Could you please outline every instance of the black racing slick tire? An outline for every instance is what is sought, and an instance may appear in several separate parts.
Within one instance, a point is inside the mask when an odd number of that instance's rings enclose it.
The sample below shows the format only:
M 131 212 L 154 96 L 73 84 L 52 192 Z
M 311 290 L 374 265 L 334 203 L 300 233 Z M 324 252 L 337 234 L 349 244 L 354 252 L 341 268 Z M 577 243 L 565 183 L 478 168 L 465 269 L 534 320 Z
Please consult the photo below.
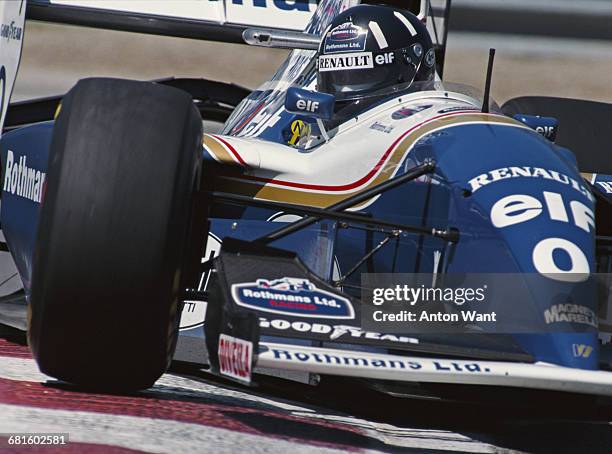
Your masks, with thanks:
M 176 345 L 182 293 L 195 273 L 199 256 L 192 251 L 194 235 L 199 216 L 194 207 L 199 194 L 202 159 L 202 121 L 190 95 L 180 90 L 146 82 L 96 78 L 82 80 L 65 96 L 55 123 L 50 151 L 46 192 L 42 205 L 33 261 L 28 340 L 41 372 L 63 381 L 83 386 L 112 390 L 135 390 L 149 388 L 168 367 Z

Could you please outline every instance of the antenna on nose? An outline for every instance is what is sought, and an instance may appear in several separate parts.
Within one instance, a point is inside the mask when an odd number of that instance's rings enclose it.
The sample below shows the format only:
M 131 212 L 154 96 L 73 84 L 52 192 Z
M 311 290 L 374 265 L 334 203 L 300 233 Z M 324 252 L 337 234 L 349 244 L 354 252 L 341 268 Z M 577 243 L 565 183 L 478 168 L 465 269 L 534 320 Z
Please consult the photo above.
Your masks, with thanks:
M 492 80 L 492 76 L 495 54 L 496 50 L 492 48 L 489 51 L 489 55 L 488 66 L 485 84 L 484 92 L 482 109 L 482 113 L 489 113 L 489 106 L 490 92 Z

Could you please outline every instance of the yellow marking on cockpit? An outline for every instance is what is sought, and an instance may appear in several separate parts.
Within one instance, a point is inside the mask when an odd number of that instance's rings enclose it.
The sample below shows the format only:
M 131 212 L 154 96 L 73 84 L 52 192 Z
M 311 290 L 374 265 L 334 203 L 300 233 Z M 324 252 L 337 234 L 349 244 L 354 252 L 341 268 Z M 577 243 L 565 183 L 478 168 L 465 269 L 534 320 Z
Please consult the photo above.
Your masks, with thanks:
M 290 128 L 293 135 L 291 139 L 289 140 L 288 144 L 292 145 L 296 145 L 299 139 L 306 136 L 310 135 L 310 125 L 301 120 L 294 120 L 291 125 Z

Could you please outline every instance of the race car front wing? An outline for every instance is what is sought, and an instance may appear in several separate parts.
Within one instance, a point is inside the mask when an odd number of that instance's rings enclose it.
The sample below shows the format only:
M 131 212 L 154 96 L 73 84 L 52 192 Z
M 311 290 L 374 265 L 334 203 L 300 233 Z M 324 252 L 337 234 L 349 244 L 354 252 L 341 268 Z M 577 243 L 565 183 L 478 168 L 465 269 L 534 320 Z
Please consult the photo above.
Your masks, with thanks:
M 426 337 L 415 342 L 396 342 L 385 336 L 352 336 L 352 331 L 357 332 L 360 308 L 358 301 L 323 281 L 308 270 L 295 254 L 255 243 L 226 239 L 215 262 L 216 273 L 211 286 L 206 317 L 205 337 L 212 372 L 240 382 L 250 384 L 254 373 L 266 369 L 299 373 L 341 376 L 406 383 L 429 383 L 520 388 L 605 396 L 612 396 L 612 372 L 572 368 L 536 361 L 531 356 L 512 348 L 496 348 L 482 335 L 473 335 L 480 341 L 470 348 L 462 347 L 452 335 L 438 342 Z M 292 326 L 304 328 L 317 326 L 319 330 L 273 330 L 271 320 L 276 322 L 277 327 Z M 345 334 L 334 340 L 322 327 L 332 327 L 335 332 L 346 330 Z
M 481 385 L 526 388 L 607 396 L 612 396 L 612 372 L 584 370 L 564 367 L 546 363 L 526 363 L 483 361 L 472 361 L 426 357 L 403 356 L 284 344 L 261 342 L 259 349 L 257 367 L 333 375 L 405 382 L 421 382 L 472 385 Z

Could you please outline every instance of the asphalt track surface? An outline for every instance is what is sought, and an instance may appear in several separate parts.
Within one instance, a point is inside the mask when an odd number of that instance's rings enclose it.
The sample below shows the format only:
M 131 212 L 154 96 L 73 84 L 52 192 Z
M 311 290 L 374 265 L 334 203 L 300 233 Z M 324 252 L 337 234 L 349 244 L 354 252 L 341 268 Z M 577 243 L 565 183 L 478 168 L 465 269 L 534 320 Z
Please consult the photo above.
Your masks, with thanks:
M 0 452 L 117 453 L 140 452 L 171 453 L 186 452 L 249 453 L 290 451 L 294 453 L 339 452 L 472 452 L 476 453 L 545 452 L 607 453 L 612 451 L 612 408 L 573 410 L 562 405 L 544 408 L 534 401 L 521 407 L 504 407 L 496 405 L 453 404 L 385 396 L 352 383 L 334 379 L 318 388 L 270 380 L 254 391 L 179 365 L 165 375 L 148 391 L 125 395 L 113 395 L 75 388 L 57 381 L 40 373 L 26 345 L 23 335 L 11 330 L 0 330 Z M 61 447 L 8 447 L 7 433 L 69 433 L 69 444 Z

